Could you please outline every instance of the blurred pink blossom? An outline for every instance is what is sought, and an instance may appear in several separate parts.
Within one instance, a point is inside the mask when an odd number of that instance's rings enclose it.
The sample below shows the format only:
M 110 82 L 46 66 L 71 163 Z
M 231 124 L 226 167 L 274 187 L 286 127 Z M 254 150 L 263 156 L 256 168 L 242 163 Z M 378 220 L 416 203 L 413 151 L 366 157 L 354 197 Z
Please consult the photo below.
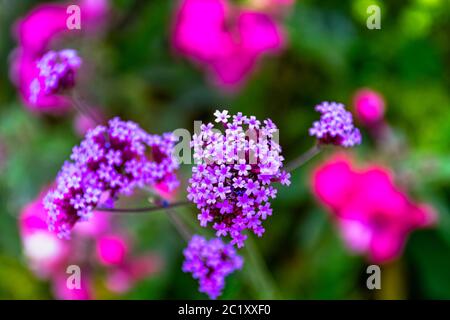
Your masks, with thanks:
M 359 89 L 355 94 L 353 99 L 353 103 L 355 111 L 357 117 L 363 124 L 367 126 L 371 126 L 378 123 L 383 120 L 385 109 L 385 103 L 382 95 L 377 92 L 370 89 Z
M 134 257 L 128 262 L 119 267 L 113 269 L 108 273 L 106 283 L 109 290 L 118 293 L 122 293 L 128 291 L 135 285 L 135 283 L 160 271 L 162 267 L 162 262 L 160 257 L 155 255 L 148 254 L 138 257 Z
M 118 235 L 105 235 L 97 239 L 97 256 L 100 263 L 107 266 L 112 265 L 120 265 L 124 263 L 127 254 L 129 249 L 125 239 Z
M 343 155 L 337 155 L 315 170 L 312 180 L 313 190 L 318 199 L 330 209 L 342 236 L 349 249 L 355 252 L 367 254 L 370 260 L 376 263 L 382 263 L 400 256 L 409 233 L 416 229 L 430 226 L 436 222 L 436 215 L 430 206 L 412 202 L 406 194 L 394 185 L 392 175 L 387 169 L 376 165 L 360 169 L 354 167 L 350 158 Z
M 90 276 L 86 272 L 82 272 L 80 279 L 80 288 L 74 288 L 70 289 L 67 285 L 67 281 L 68 275 L 64 271 L 55 275 L 52 282 L 53 293 L 56 299 L 63 300 L 88 300 L 93 298 L 92 293 L 92 287 Z
M 35 200 L 26 206 L 22 211 L 19 220 L 19 227 L 25 255 L 29 261 L 31 269 L 39 276 L 46 278 L 62 267 L 69 253 L 69 244 L 56 237 L 56 235 L 48 231 L 45 212 L 42 202 L 45 191 Z
M 280 52 L 285 42 L 284 31 L 274 18 L 266 13 L 243 8 L 231 4 L 226 0 L 182 0 L 176 15 L 172 41 L 175 49 L 180 53 L 186 56 L 206 70 L 216 84 L 227 90 L 235 89 L 242 85 L 255 68 L 262 55 L 269 53 L 274 54 Z
M 90 220 L 78 223 L 74 230 L 74 238 L 70 241 L 60 239 L 52 232 L 48 230 L 45 211 L 42 202 L 47 190 L 43 190 L 40 195 L 23 209 L 19 218 L 19 227 L 22 240 L 24 254 L 32 271 L 39 277 L 51 281 L 55 297 L 59 299 L 89 299 L 93 298 L 91 279 L 89 275 L 89 268 L 83 266 L 90 266 L 101 265 L 105 266 L 106 278 L 106 285 L 112 292 L 123 293 L 129 290 L 139 281 L 160 271 L 162 263 L 157 255 L 147 252 L 137 255 L 133 255 L 131 244 L 124 232 L 116 229 L 111 220 L 111 214 L 104 212 L 95 212 Z M 81 266 L 81 289 L 68 289 L 66 285 L 67 280 L 70 275 L 66 273 L 66 268 L 73 264 Z M 103 198 L 107 198 L 106 194 Z

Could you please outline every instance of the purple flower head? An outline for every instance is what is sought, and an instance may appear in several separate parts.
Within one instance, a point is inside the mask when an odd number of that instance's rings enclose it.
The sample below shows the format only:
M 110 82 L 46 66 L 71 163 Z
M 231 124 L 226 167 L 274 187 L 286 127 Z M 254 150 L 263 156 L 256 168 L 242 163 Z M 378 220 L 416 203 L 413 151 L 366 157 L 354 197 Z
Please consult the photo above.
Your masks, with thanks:
M 344 105 L 336 102 L 323 102 L 315 107 L 315 110 L 321 113 L 320 121 L 314 121 L 312 128 L 309 129 L 309 134 L 316 137 L 321 144 L 331 144 L 346 147 L 352 147 L 361 143 L 361 135 L 359 129 L 354 127 L 352 114 L 350 112 L 346 111 Z
M 30 101 L 35 103 L 40 95 L 49 95 L 59 93 L 64 90 L 72 88 L 75 84 L 75 78 L 77 70 L 81 67 L 82 61 L 75 50 L 69 49 L 65 49 L 60 51 L 50 51 L 43 55 L 41 59 L 37 62 L 38 73 L 36 78 L 30 83 Z
M 281 155 L 281 148 L 276 139 L 277 128 L 271 120 L 261 122 L 253 116 L 249 117 L 244 116 L 240 113 L 231 117 L 226 110 L 221 112 L 215 111 L 216 121 L 226 129 L 224 135 L 216 130 L 212 124 L 203 125 L 200 133 L 195 135 L 192 144 L 194 151 L 194 158 L 197 163 L 193 168 L 188 188 L 188 199 L 196 204 L 201 213 L 197 216 L 202 226 L 206 227 L 210 222 L 216 233 L 216 237 L 230 235 L 232 244 L 242 247 L 247 236 L 243 234 L 243 230 L 250 230 L 258 236 L 262 236 L 264 229 L 261 224 L 271 212 L 269 200 L 276 197 L 276 190 L 272 184 L 278 182 L 285 185 L 290 185 L 290 175 L 282 169 L 284 159 Z
M 71 157 L 72 162 L 65 163 L 56 180 L 56 187 L 48 193 L 44 200 L 44 204 L 47 211 L 49 229 L 62 238 L 69 238 L 71 229 L 77 221 L 89 219 L 95 207 L 99 204 L 122 195 L 130 195 L 135 187 L 154 186 L 159 183 L 166 183 L 171 190 L 175 189 L 179 184 L 174 172 L 178 167 L 178 163 L 172 155 L 175 141 L 173 134 L 165 134 L 161 136 L 148 134 L 136 124 L 130 121 L 126 122 L 114 117 L 105 127 L 101 125 L 89 131 L 80 145 L 74 148 Z
M 185 260 L 182 267 L 183 272 L 192 273 L 193 278 L 199 280 L 199 291 L 207 294 L 212 299 L 216 299 L 221 294 L 225 284 L 225 277 L 237 270 L 242 268 L 243 263 L 243 259 L 235 253 L 237 252 L 232 245 L 223 243 L 220 239 L 214 238 L 209 241 L 198 235 L 194 235 L 190 241 L 187 248 L 184 251 Z

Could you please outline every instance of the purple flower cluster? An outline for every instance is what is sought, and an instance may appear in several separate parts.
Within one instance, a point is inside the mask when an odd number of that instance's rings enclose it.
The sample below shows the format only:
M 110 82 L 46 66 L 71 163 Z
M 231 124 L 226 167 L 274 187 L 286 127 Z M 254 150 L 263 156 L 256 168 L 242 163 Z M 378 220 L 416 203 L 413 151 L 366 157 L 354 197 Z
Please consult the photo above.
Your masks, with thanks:
M 194 279 L 199 279 L 199 291 L 207 294 L 211 299 L 215 299 L 220 295 L 225 284 L 225 277 L 238 269 L 242 269 L 243 259 L 235 253 L 237 252 L 232 245 L 223 243 L 220 239 L 215 238 L 208 241 L 204 238 L 195 234 L 190 241 L 187 248 L 184 251 L 185 260 L 182 267 L 183 272 L 192 273 Z
M 94 208 L 101 203 L 109 203 L 114 200 L 120 195 L 130 195 L 135 187 L 153 186 L 157 183 L 165 183 L 170 190 L 176 189 L 179 183 L 174 172 L 178 167 L 178 162 L 172 155 L 176 139 L 173 134 L 167 133 L 162 136 L 148 134 L 135 123 L 122 121 L 118 118 L 111 119 L 107 126 L 98 126 L 88 132 L 85 139 L 80 145 L 74 148 L 71 157 L 72 162 L 66 162 L 57 177 L 55 189 L 49 192 L 43 201 L 48 214 L 48 220 L 49 230 L 54 231 L 61 238 L 69 238 L 72 227 L 79 220 L 88 220 Z
M 66 49 L 59 51 L 50 51 L 43 55 L 41 59 L 36 63 L 39 71 L 38 77 L 33 80 L 30 85 L 30 101 L 35 102 L 40 93 L 49 94 L 57 93 L 65 89 L 68 89 L 74 86 L 76 71 L 80 68 L 82 61 L 75 50 L 71 49 Z
M 238 113 L 229 121 L 228 111 L 215 111 L 216 122 L 222 124 L 225 129 L 225 134 L 214 128 L 213 124 L 202 125 L 200 133 L 194 135 L 191 145 L 194 149 L 194 158 L 197 164 L 193 167 L 188 189 L 188 199 L 196 204 L 201 212 L 198 216 L 201 226 L 205 227 L 211 222 L 217 236 L 231 236 L 231 244 L 236 244 L 239 248 L 243 247 L 247 236 L 242 233 L 245 229 L 251 230 L 257 235 L 261 237 L 265 230 L 262 225 L 262 221 L 272 214 L 269 199 L 276 197 L 277 191 L 271 184 L 278 182 L 286 185 L 290 184 L 290 174 L 282 170 L 284 158 L 280 155 L 281 147 L 276 141 L 278 129 L 269 118 L 262 123 L 253 116 L 248 117 Z
M 333 102 L 323 102 L 315 107 L 315 110 L 321 113 L 320 120 L 314 122 L 312 128 L 308 129 L 311 136 L 316 136 L 320 143 L 337 145 L 345 147 L 352 147 L 361 143 L 361 135 L 359 129 L 354 127 L 352 114 L 345 110 L 344 104 Z

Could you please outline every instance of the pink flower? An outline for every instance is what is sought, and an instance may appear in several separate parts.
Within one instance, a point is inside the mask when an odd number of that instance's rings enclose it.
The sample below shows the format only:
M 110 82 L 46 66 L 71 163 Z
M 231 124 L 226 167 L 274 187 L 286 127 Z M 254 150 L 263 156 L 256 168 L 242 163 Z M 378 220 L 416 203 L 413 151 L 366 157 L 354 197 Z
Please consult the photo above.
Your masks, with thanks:
M 175 18 L 175 23 L 173 35 L 173 44 L 176 50 L 202 66 L 218 85 L 225 89 L 234 89 L 243 83 L 255 67 L 261 56 L 266 53 L 278 54 L 284 43 L 283 30 L 271 16 L 261 12 L 244 9 L 231 5 L 225 0 L 183 0 Z
M 435 213 L 429 206 L 412 202 L 407 195 L 395 186 L 390 172 L 381 166 L 373 166 L 362 169 L 355 169 L 350 159 L 342 155 L 337 155 L 315 171 L 312 181 L 313 190 L 318 199 L 330 209 L 342 236 L 349 249 L 355 252 L 367 254 L 370 260 L 376 263 L 382 263 L 400 256 L 409 233 L 416 229 L 432 225 L 436 219 Z
M 49 232 L 46 221 L 46 214 L 43 207 L 42 201 L 45 193 L 43 193 L 35 200 L 26 206 L 22 211 L 19 220 L 20 233 L 22 240 L 24 253 L 30 264 L 31 269 L 40 277 L 46 278 L 61 267 L 64 263 L 69 253 L 69 247 L 68 243 L 60 239 L 54 234 Z
M 80 278 L 80 288 L 69 288 L 67 281 L 69 276 L 66 272 L 62 272 L 54 276 L 52 284 L 54 296 L 60 300 L 87 300 L 92 299 L 92 295 L 91 280 L 89 275 L 82 271 Z
M 113 269 L 108 273 L 106 283 L 109 290 L 118 293 L 123 293 L 129 290 L 135 285 L 135 283 L 160 271 L 162 266 L 162 262 L 159 256 L 147 254 L 142 256 L 130 258 L 128 262 L 119 267 Z
M 126 241 L 123 237 L 116 235 L 106 235 L 97 240 L 97 255 L 98 259 L 102 264 L 107 265 L 119 265 L 123 264 L 127 255 L 129 250 Z
M 361 89 L 356 92 L 353 99 L 353 102 L 356 114 L 359 120 L 364 124 L 368 126 L 371 126 L 378 123 L 383 119 L 385 108 L 385 103 L 383 97 L 377 92 L 370 89 Z

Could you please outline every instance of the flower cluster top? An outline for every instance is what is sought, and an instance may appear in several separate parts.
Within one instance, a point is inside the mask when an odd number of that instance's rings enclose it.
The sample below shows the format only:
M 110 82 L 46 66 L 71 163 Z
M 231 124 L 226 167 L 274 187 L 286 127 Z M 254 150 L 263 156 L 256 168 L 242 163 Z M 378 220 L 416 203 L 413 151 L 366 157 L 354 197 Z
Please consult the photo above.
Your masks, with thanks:
M 312 128 L 308 129 L 311 136 L 316 136 L 320 143 L 325 144 L 331 144 L 346 147 L 352 147 L 361 143 L 361 134 L 358 128 L 354 127 L 352 114 L 346 110 L 343 104 L 334 102 L 323 102 L 315 107 L 315 110 L 321 113 L 320 121 L 314 121 Z
M 182 267 L 184 272 L 192 273 L 194 279 L 198 279 L 200 284 L 199 291 L 208 294 L 210 298 L 215 299 L 220 295 L 225 284 L 224 278 L 234 271 L 242 268 L 243 263 L 243 259 L 235 253 L 237 252 L 232 245 L 223 243 L 220 239 L 214 238 L 209 241 L 199 235 L 194 235 L 190 241 L 187 248 L 184 251 L 185 260 Z
M 69 238 L 71 228 L 80 219 L 85 220 L 89 218 L 94 208 L 104 200 L 113 200 L 120 194 L 130 195 L 135 187 L 152 186 L 157 183 L 165 183 L 170 190 L 178 187 L 178 181 L 174 173 L 178 167 L 178 163 L 172 155 L 174 144 L 176 139 L 172 134 L 168 133 L 161 136 L 148 134 L 136 124 L 130 121 L 125 122 L 117 118 L 110 120 L 107 126 L 99 126 L 88 132 L 84 141 L 78 146 L 74 148 L 71 156 L 72 162 L 66 162 L 58 175 L 55 189 L 47 194 L 44 200 L 44 204 L 48 214 L 48 228 L 62 238 Z
M 81 59 L 77 54 L 76 50 L 70 49 L 66 49 L 59 51 L 50 51 L 43 55 L 41 59 L 37 63 L 37 67 L 39 70 L 39 75 L 30 83 L 30 101 L 35 103 L 39 95 L 47 95 L 61 92 L 62 90 L 70 88 L 74 86 L 76 72 L 80 67 L 82 63 Z
M 284 159 L 281 155 L 281 148 L 276 140 L 278 131 L 274 123 L 269 118 L 262 123 L 253 116 L 248 117 L 239 112 L 231 118 L 227 111 L 215 111 L 216 121 L 226 129 L 223 133 L 214 128 L 213 124 L 202 125 L 200 133 L 194 135 L 191 143 L 194 149 L 194 158 L 197 163 L 193 168 L 188 188 L 188 199 L 196 204 L 201 211 L 198 217 L 202 226 L 206 226 L 211 222 L 217 236 L 230 236 L 232 244 L 242 247 L 247 236 L 243 234 L 244 230 L 248 229 L 261 237 L 265 230 L 261 222 L 273 213 L 268 199 L 276 197 L 277 191 L 273 185 L 276 181 L 289 186 L 290 174 L 282 170 Z

